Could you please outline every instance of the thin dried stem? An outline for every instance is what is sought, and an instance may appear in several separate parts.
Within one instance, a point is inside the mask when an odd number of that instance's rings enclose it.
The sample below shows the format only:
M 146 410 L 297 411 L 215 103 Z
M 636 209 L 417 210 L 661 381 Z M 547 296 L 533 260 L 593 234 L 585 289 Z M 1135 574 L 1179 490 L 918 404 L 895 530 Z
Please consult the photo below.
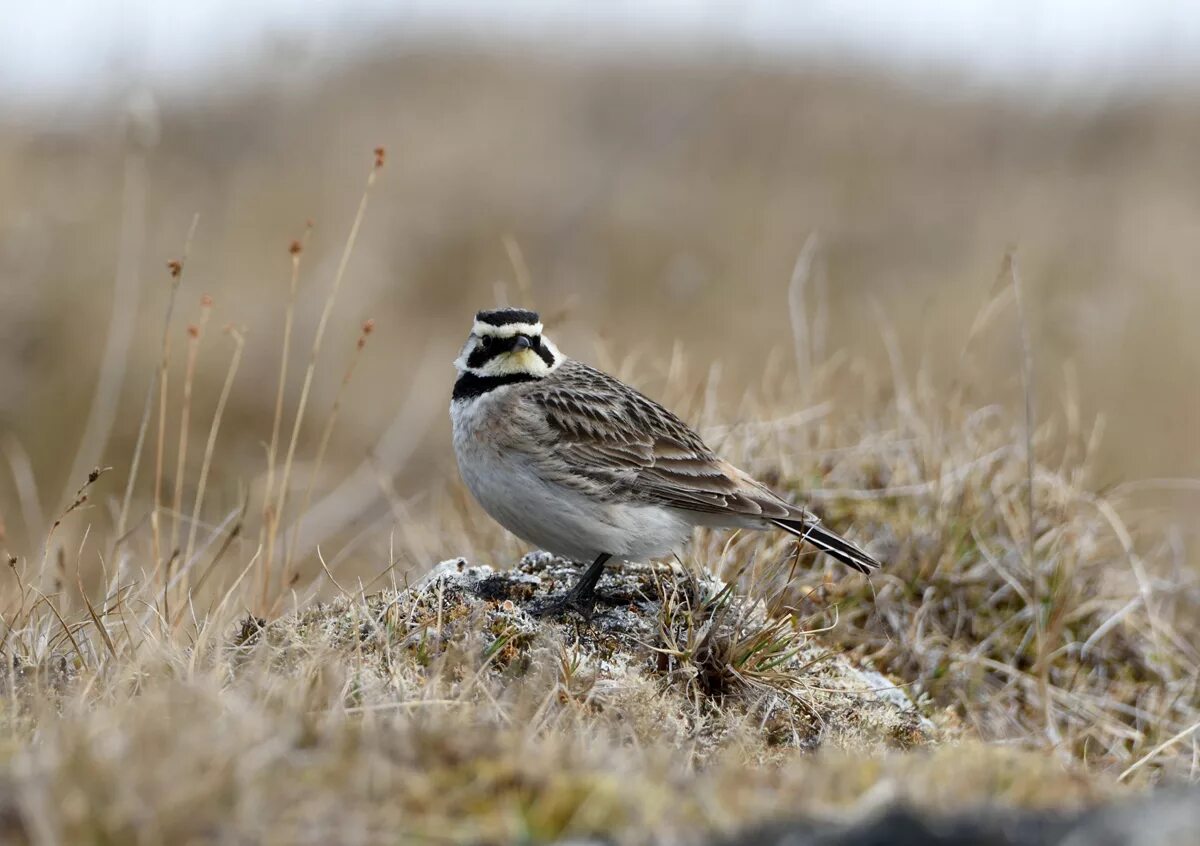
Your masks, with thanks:
M 14 482 L 19 500 L 28 543 L 31 547 L 39 535 L 46 529 L 45 518 L 40 501 L 40 497 L 32 463 L 26 450 L 12 433 L 5 433 L 3 447 Z
M 263 497 L 263 527 L 266 552 L 261 573 L 261 606 L 266 607 L 273 563 L 274 539 L 279 516 L 272 507 L 279 439 L 283 415 L 283 408 L 289 363 L 301 258 L 313 228 L 312 222 L 308 220 L 301 238 L 292 242 L 289 248 L 292 266 L 288 298 L 285 310 L 285 316 L 278 382 L 267 461 L 267 477 Z
M 1055 726 L 1051 698 L 1048 694 L 1049 684 L 1049 670 L 1047 660 L 1049 645 L 1046 628 L 1047 611 L 1043 602 L 1043 581 L 1038 564 L 1036 545 L 1036 518 L 1034 492 L 1035 460 L 1033 439 L 1035 423 L 1033 387 L 1033 352 L 1021 281 L 1014 250 L 1005 255 L 1005 263 L 1014 293 L 1022 354 L 1021 373 L 1024 407 L 1023 431 L 1024 435 L 1026 526 L 1026 548 L 1027 564 L 1034 604 L 1036 627 L 1036 672 L 1038 676 L 1046 730 L 1051 742 L 1057 744 L 1061 739 Z
M 806 383 L 812 367 L 811 327 L 809 321 L 807 303 L 807 289 L 812 273 L 818 242 L 817 235 L 814 233 L 809 235 L 796 259 L 788 288 L 788 304 L 797 369 L 801 380 Z
M 1121 773 L 1118 777 L 1118 781 L 1124 781 L 1131 775 L 1166 749 L 1183 740 L 1200 730 L 1200 722 L 1197 722 L 1172 736 L 1158 745 Z
M 85 481 L 77 490 L 71 503 L 69 503 L 59 518 L 54 521 L 49 530 L 43 546 L 41 561 L 40 572 L 44 572 L 48 559 L 52 540 L 55 533 L 66 517 L 86 504 L 89 499 L 88 490 L 102 475 L 112 469 L 111 467 L 98 467 L 90 471 Z
M 137 323 L 137 306 L 140 284 L 140 263 L 145 237 L 145 217 L 149 178 L 144 151 L 133 148 L 124 158 L 119 247 L 112 298 L 112 306 L 104 349 L 99 362 L 96 388 L 68 479 L 79 478 L 91 467 L 100 462 L 115 420 L 128 361 L 128 355 Z M 62 500 L 67 498 L 69 491 L 63 493 Z
M 150 419 L 153 399 L 158 389 L 163 368 L 159 367 L 148 386 L 128 477 L 116 528 L 113 555 L 126 536 L 128 517 Z M 183 277 L 183 273 L 199 218 L 198 212 L 194 217 L 184 242 L 182 260 L 169 264 L 172 282 L 165 311 L 161 346 L 163 359 L 167 356 L 172 318 L 176 299 Z
M 508 258 L 513 270 L 518 292 L 523 306 L 530 309 L 536 309 L 536 303 L 534 298 L 532 276 L 520 245 L 514 236 L 509 234 L 504 236 L 503 243 Z
M 197 488 L 196 498 L 193 508 L 185 555 L 182 560 L 185 575 L 181 586 L 184 597 L 189 594 L 187 573 L 190 569 L 203 506 L 209 472 L 223 414 L 240 364 L 244 346 L 244 333 L 231 327 L 228 330 L 234 341 L 234 349 L 223 386 L 214 413 L 206 445 Z
M 169 374 L 170 344 L 169 339 L 164 348 L 160 363 L 158 383 L 159 387 L 158 417 L 155 453 L 155 467 L 153 493 L 153 509 L 151 517 L 151 524 L 153 539 L 153 553 L 156 564 L 156 572 L 164 557 L 161 541 L 162 483 L 164 472 L 164 455 Z
M 324 425 L 308 482 L 286 552 L 281 586 L 286 588 L 289 583 L 298 539 L 327 450 L 341 407 L 345 392 L 350 383 L 367 341 L 374 328 L 374 321 L 369 319 L 364 322 L 349 364 L 340 384 L 332 407 Z
M 383 165 L 384 152 L 380 147 L 375 154 L 375 160 L 372 166 L 330 290 L 324 305 L 315 334 L 296 411 L 274 512 L 274 525 L 280 525 L 283 520 L 295 454 L 308 402 L 315 370 L 321 351 L 323 338 L 347 269 L 367 207 L 371 190 Z M 273 530 L 268 536 L 268 551 L 272 548 L 275 539 Z
M 190 429 L 190 416 L 196 363 L 200 345 L 212 308 L 212 299 L 205 294 L 201 301 L 201 311 L 198 323 L 188 327 L 188 345 L 179 432 L 172 513 L 172 526 L 170 547 L 173 551 L 178 545 L 183 503 L 183 494 Z

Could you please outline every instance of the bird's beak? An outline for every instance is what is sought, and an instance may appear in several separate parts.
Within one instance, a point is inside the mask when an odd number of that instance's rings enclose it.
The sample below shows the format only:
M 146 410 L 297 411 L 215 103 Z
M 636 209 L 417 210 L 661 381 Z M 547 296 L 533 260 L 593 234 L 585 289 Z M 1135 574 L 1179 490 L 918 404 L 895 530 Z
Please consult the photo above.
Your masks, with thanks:
M 532 348 L 532 343 L 530 339 L 523 335 L 518 335 L 514 342 L 513 350 L 516 351 Z

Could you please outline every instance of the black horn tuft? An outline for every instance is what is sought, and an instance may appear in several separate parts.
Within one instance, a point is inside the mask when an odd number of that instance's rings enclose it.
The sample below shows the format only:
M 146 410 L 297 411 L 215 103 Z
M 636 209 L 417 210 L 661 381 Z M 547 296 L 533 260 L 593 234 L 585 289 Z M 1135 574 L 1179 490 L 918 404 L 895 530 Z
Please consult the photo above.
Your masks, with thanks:
M 540 322 L 538 314 L 532 311 L 514 308 L 504 308 L 500 309 L 478 311 L 476 315 L 476 321 L 498 327 L 516 323 L 533 324 Z

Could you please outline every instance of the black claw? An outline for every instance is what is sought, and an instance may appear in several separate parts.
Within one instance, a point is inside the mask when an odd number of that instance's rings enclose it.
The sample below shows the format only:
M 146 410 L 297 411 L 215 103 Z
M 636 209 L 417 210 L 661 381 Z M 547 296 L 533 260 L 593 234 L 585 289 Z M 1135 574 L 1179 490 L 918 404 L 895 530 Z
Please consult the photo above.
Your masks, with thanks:
M 532 611 L 533 615 L 539 617 L 559 617 L 573 611 L 586 621 L 590 621 L 594 615 L 596 599 L 594 592 L 589 596 L 577 596 L 573 590 L 558 598 L 549 601 Z
M 542 617 L 559 616 L 569 611 L 574 611 L 588 621 L 592 620 L 597 599 L 595 588 L 603 571 L 604 566 L 611 556 L 603 553 L 592 563 L 568 593 L 556 600 L 552 600 L 533 611 L 533 615 Z

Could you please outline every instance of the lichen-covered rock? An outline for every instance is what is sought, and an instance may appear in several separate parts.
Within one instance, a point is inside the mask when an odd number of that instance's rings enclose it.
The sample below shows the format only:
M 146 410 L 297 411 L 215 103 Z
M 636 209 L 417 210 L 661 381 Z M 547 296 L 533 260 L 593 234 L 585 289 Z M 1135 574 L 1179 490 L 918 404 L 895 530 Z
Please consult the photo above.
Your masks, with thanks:
M 367 598 L 370 620 L 340 620 L 337 604 L 308 611 L 295 622 L 303 627 L 317 625 L 361 640 L 365 648 L 386 648 L 390 664 L 373 683 L 397 683 L 396 653 L 405 653 L 418 665 L 425 665 L 452 650 L 480 655 L 493 672 L 520 675 L 554 672 L 559 693 L 600 711 L 617 709 L 633 722 L 694 743 L 701 755 L 730 740 L 750 740 L 767 746 L 865 748 L 915 745 L 931 739 L 935 729 L 901 688 L 876 671 L 824 646 L 818 633 L 804 631 L 795 620 L 769 618 L 762 603 L 741 596 L 715 577 L 697 578 L 678 566 L 633 564 L 609 568 L 597 588 L 601 598 L 590 620 L 571 613 L 547 618 L 536 613 L 577 579 L 577 566 L 544 553 L 532 553 L 509 571 L 456 559 L 441 562 L 412 587 Z

